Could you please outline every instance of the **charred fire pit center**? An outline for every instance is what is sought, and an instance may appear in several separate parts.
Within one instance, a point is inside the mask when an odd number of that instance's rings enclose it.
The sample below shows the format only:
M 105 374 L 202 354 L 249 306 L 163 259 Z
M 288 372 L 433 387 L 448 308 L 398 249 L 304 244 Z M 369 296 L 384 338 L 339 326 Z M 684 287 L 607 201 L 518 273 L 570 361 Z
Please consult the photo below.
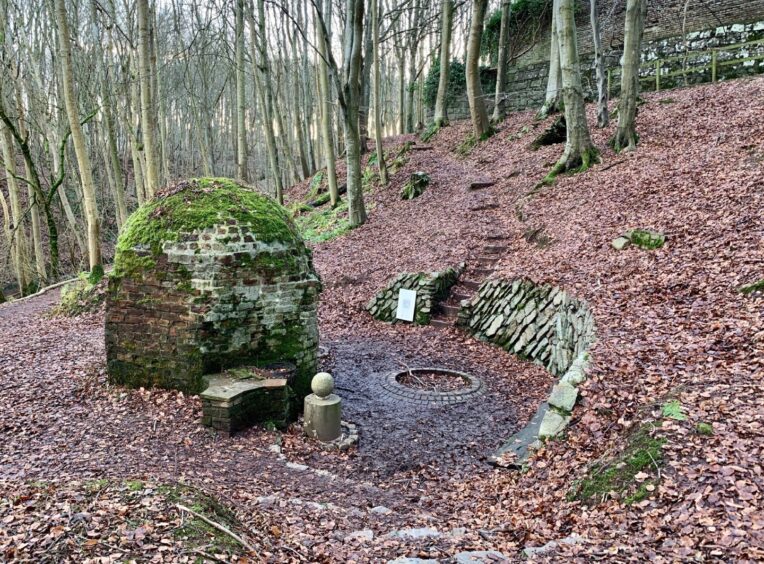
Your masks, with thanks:
M 284 425 L 310 390 L 310 381 L 317 369 L 318 333 L 316 313 L 320 282 L 312 263 L 311 254 L 285 210 L 269 198 L 227 179 L 197 179 L 177 184 L 139 208 L 127 221 L 117 244 L 114 273 L 110 280 L 105 327 L 109 381 L 126 386 L 169 388 L 202 395 L 205 424 L 231 432 L 260 418 Z M 294 368 L 280 370 L 287 362 Z

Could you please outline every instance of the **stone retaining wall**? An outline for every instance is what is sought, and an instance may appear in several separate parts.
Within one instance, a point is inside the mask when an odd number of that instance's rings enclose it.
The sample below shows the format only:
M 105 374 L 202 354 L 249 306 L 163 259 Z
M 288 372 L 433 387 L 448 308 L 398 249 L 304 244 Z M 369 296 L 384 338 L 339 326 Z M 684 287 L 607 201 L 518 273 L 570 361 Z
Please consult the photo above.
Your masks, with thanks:
M 594 322 L 592 314 L 585 302 L 571 297 L 561 289 L 548 285 L 538 285 L 527 279 L 510 280 L 490 280 L 483 283 L 474 297 L 462 305 L 459 315 L 459 324 L 482 340 L 495 344 L 516 355 L 530 359 L 544 366 L 554 375 L 560 377 L 568 370 L 574 359 L 586 351 L 594 339 Z
M 688 54 L 687 69 L 710 64 L 712 55 L 698 56 L 701 51 L 757 40 L 764 38 L 764 8 L 761 8 L 758 21 L 746 23 L 733 23 L 689 32 L 686 37 L 678 34 L 647 40 L 643 43 L 642 63 Z M 511 66 L 508 72 L 507 104 L 511 112 L 531 108 L 540 108 L 544 101 L 548 72 L 548 46 L 547 55 L 543 59 Z M 727 80 L 764 72 L 764 60 L 719 66 L 717 80 Z M 592 54 L 581 48 L 582 79 L 586 97 L 593 100 L 596 89 Z M 764 45 L 742 46 L 738 49 L 719 52 L 718 63 L 758 55 L 764 53 Z M 703 72 L 691 72 L 687 74 L 688 85 L 711 81 L 711 70 Z M 617 68 L 622 54 L 621 47 L 606 51 L 606 67 Z M 684 84 L 683 77 L 661 78 L 661 89 L 667 89 Z M 676 60 L 663 65 L 662 74 L 683 69 L 683 60 Z M 611 86 L 611 96 L 618 96 L 621 81 L 616 74 Z M 643 91 L 649 91 L 655 88 L 654 82 L 646 80 L 641 83 Z M 655 77 L 655 72 L 652 67 L 641 71 L 641 77 Z
M 398 303 L 399 291 L 403 289 L 415 290 L 417 294 L 414 319 L 415 324 L 427 325 L 439 302 L 447 298 L 451 287 L 455 284 L 463 269 L 462 265 L 456 268 L 449 268 L 443 271 L 427 273 L 402 273 L 389 282 L 387 286 L 373 297 L 367 305 L 366 308 L 373 317 L 379 320 L 387 322 L 395 322 Z

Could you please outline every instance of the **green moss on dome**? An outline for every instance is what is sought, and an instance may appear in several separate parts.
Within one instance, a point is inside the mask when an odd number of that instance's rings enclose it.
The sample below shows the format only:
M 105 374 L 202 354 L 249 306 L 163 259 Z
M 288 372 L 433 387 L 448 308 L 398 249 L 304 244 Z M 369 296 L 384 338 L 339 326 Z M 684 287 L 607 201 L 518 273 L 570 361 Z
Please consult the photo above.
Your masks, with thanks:
M 155 259 L 162 251 L 163 243 L 178 241 L 184 235 L 233 221 L 239 224 L 248 226 L 259 240 L 268 243 L 279 241 L 288 244 L 303 244 L 297 228 L 286 210 L 272 199 L 252 189 L 225 178 L 200 178 L 185 181 L 170 187 L 136 210 L 128 219 L 123 228 L 116 246 L 115 275 L 120 276 L 151 268 L 155 263 Z

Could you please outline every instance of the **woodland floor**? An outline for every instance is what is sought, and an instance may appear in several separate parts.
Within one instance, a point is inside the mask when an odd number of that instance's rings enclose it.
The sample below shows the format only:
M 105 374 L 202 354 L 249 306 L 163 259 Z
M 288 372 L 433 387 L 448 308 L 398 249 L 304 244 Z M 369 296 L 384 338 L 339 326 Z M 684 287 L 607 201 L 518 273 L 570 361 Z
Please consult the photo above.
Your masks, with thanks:
M 165 484 L 188 483 L 214 495 L 235 513 L 226 523 L 251 541 L 259 558 L 275 561 L 385 561 L 402 555 L 445 559 L 462 550 L 498 550 L 513 558 L 523 549 L 575 534 L 583 539 L 543 558 L 761 560 L 764 556 L 764 432 L 760 406 L 764 392 L 764 298 L 743 296 L 737 289 L 764 277 L 764 78 L 646 95 L 637 120 L 642 142 L 635 153 L 615 155 L 605 147 L 614 127 L 593 133 L 604 162 L 526 197 L 563 149 L 559 144 L 533 152 L 527 147 L 545 124 L 534 126 L 531 113 L 513 114 L 495 136 L 463 158 L 454 153 L 470 128 L 459 122 L 437 134 L 429 151 L 415 151 L 389 186 L 369 193 L 370 219 L 365 226 L 315 248 L 315 264 L 325 284 L 320 310 L 321 341 L 331 352 L 323 367 L 334 372 L 345 405 L 344 418 L 360 424 L 360 448 L 341 455 L 318 450 L 295 431 L 284 433 L 253 429 L 228 439 L 201 428 L 199 399 L 164 391 L 126 390 L 105 385 L 102 313 L 70 319 L 47 316 L 57 293 L 0 307 L 0 559 L 79 560 L 89 557 L 173 561 L 247 553 L 211 540 L 193 548 L 173 531 L 187 521 Z M 548 442 L 521 473 L 489 467 L 484 458 L 531 417 L 553 381 L 544 371 L 453 329 L 388 325 L 373 321 L 362 308 L 375 291 L 398 272 L 432 270 L 466 261 L 471 269 L 489 233 L 509 237 L 496 276 L 524 276 L 562 286 L 591 305 L 598 325 L 589 377 L 565 440 Z M 629 506 L 612 496 L 588 507 L 567 497 L 592 462 L 623 447 L 624 438 L 643 421 L 657 421 L 666 465 L 649 473 L 658 486 L 649 498 Z M 379 398 L 379 380 L 403 365 L 436 365 L 473 373 L 485 381 L 488 392 L 458 407 L 422 408 Z M 667 235 L 667 245 L 658 251 L 612 250 L 610 241 L 632 227 L 656 228 Z M 426 170 L 433 180 L 421 198 L 403 202 L 397 194 L 409 173 Z M 687 417 L 682 421 L 661 417 L 661 406 L 669 397 L 679 400 Z M 390 534 L 408 528 L 431 528 L 440 534 L 414 539 Z M 470 180 L 495 179 L 496 186 L 476 192 L 467 191 Z M 523 236 L 539 228 L 551 241 L 542 248 Z M 714 427 L 710 437 L 695 432 L 701 421 Z M 289 191 L 294 200 L 306 192 L 305 182 Z M 482 200 L 498 208 L 474 210 Z

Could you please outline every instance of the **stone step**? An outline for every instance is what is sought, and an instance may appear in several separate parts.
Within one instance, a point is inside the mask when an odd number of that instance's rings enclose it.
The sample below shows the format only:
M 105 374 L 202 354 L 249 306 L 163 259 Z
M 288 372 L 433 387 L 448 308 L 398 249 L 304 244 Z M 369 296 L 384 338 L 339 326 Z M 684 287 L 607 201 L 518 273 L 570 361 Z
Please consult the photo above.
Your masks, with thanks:
M 508 249 L 508 247 L 503 245 L 486 245 L 483 250 L 484 253 L 489 254 L 498 254 L 506 252 Z
M 484 266 L 491 266 L 495 265 L 498 260 L 498 256 L 481 256 L 477 258 L 477 264 Z
M 455 327 L 455 318 L 432 318 L 430 322 L 431 326 L 439 328 L 451 327 Z
M 482 282 L 473 280 L 464 280 L 462 283 L 463 286 L 471 290 L 478 290 Z
M 472 271 L 476 276 L 485 277 L 487 277 L 493 274 L 495 270 L 488 268 L 477 268 Z
M 469 211 L 483 211 L 495 209 L 499 209 L 499 204 L 496 202 L 487 201 L 489 202 L 481 202 L 473 205 L 469 207 Z
M 441 304 L 442 313 L 444 316 L 449 318 L 458 316 L 459 310 L 460 312 L 460 307 L 457 305 Z
M 470 184 L 469 189 L 472 190 L 478 190 L 488 188 L 494 186 L 496 182 L 489 180 L 478 180 L 480 181 L 475 181 Z
M 470 293 L 454 291 L 450 297 L 454 302 L 459 303 L 462 301 L 471 299 L 473 295 Z
M 507 234 L 501 233 L 494 233 L 486 235 L 486 239 L 494 241 L 507 239 L 509 238 Z
M 434 148 L 432 146 L 422 145 L 423 146 L 418 145 L 414 145 L 410 147 L 411 150 L 416 151 L 426 151 L 431 150 Z

